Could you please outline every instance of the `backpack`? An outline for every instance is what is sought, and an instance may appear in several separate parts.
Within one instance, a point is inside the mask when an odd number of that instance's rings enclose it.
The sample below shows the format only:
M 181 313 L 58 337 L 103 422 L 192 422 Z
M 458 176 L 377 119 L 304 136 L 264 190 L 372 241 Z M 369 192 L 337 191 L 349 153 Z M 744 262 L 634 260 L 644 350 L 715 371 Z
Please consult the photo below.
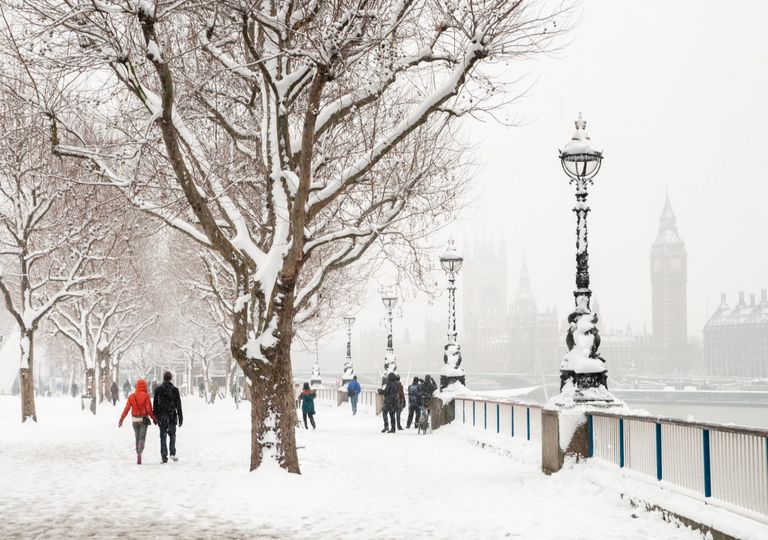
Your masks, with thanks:
M 356 392 L 353 390 L 348 388 L 347 392 L 349 397 L 352 398 L 356 395 Z

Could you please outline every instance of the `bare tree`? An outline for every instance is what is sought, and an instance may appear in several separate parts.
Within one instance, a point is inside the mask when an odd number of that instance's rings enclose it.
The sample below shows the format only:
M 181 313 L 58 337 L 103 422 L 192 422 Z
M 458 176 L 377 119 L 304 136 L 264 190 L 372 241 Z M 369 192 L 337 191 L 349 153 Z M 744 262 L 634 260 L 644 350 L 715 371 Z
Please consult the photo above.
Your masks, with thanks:
M 186 344 L 177 342 L 173 344 L 184 354 L 190 366 L 190 376 L 191 374 L 191 367 L 195 362 L 199 363 L 204 386 L 204 399 L 208 402 L 211 389 L 211 375 L 210 370 L 212 366 L 212 362 L 226 354 L 226 342 L 222 343 L 220 336 L 215 333 L 209 332 L 194 338 L 190 344 Z
M 159 355 L 158 356 L 157 347 L 151 342 L 147 341 L 136 344 L 127 356 L 129 363 L 133 370 L 138 371 L 140 378 L 148 380 L 155 369 L 157 368 Z
M 560 6 L 546 12 L 537 2 L 517 0 L 398 0 L 175 1 L 123 0 L 28 0 L 17 5 L 14 15 L 31 37 L 20 48 L 40 73 L 67 74 L 70 90 L 93 89 L 95 76 L 104 90 L 84 120 L 82 110 L 49 107 L 55 153 L 84 160 L 100 174 L 100 183 L 121 190 L 129 201 L 181 231 L 225 260 L 236 279 L 230 348 L 252 387 L 251 470 L 271 456 L 287 471 L 298 473 L 290 350 L 296 323 L 311 318 L 333 293 L 331 276 L 379 252 L 411 256 L 415 278 L 420 276 L 419 256 L 425 235 L 451 218 L 467 186 L 460 146 L 454 139 L 453 122 L 464 115 L 488 111 L 514 96 L 501 85 L 498 68 L 482 71 L 492 62 L 506 62 L 541 52 L 560 31 Z M 84 130 L 96 115 L 102 131 Z
M 61 167 L 46 149 L 47 120 L 30 108 L 18 86 L 0 85 L 0 269 L 0 290 L 7 308 L 16 321 L 20 331 L 20 379 L 22 423 L 29 418 L 37 421 L 34 397 L 34 350 L 35 334 L 41 322 L 55 306 L 71 298 L 82 296 L 82 285 L 99 277 L 92 263 L 100 259 L 95 248 L 102 235 L 96 230 L 97 210 L 89 205 L 90 196 L 83 190 L 74 190 L 63 181 Z M 64 169 L 64 175 L 74 171 Z
M 119 367 L 120 360 L 124 354 L 134 343 L 144 330 L 157 320 L 155 314 L 139 319 L 140 295 L 131 295 L 122 280 L 116 280 L 103 290 L 93 289 L 87 290 L 85 297 L 58 307 L 50 320 L 56 328 L 56 333 L 68 339 L 80 352 L 85 375 L 83 399 L 91 399 L 90 410 L 95 413 L 96 401 L 101 402 L 109 395 L 111 384 Z

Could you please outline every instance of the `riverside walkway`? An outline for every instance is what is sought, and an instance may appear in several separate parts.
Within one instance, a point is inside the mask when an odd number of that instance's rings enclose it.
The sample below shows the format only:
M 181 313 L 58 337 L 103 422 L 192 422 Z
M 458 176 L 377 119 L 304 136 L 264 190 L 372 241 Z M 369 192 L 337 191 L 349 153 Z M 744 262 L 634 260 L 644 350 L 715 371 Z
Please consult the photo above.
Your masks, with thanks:
M 349 408 L 318 404 L 317 431 L 297 431 L 303 476 L 288 475 L 272 467 L 248 474 L 249 408 L 246 402 L 237 411 L 230 401 L 205 406 L 198 398 L 184 398 L 185 422 L 178 432 L 179 463 L 160 464 L 157 427 L 150 427 L 144 465 L 137 466 L 132 455 L 133 434 L 129 427 L 116 428 L 121 406 L 101 405 L 96 417 L 80 412 L 79 401 L 66 398 L 39 398 L 39 424 L 18 424 L 18 398 L 0 395 L 0 477 L 4 489 L 0 502 L 0 538 L 356 538 L 377 539 L 412 538 L 659 539 L 701 539 L 701 534 L 663 521 L 659 513 L 641 510 L 594 480 L 594 467 L 575 466 L 549 477 L 540 473 L 539 446 L 534 442 L 509 441 L 504 447 L 485 447 L 460 426 L 449 426 L 423 437 L 411 429 L 395 434 L 380 434 L 380 418 L 362 413 L 352 418 Z

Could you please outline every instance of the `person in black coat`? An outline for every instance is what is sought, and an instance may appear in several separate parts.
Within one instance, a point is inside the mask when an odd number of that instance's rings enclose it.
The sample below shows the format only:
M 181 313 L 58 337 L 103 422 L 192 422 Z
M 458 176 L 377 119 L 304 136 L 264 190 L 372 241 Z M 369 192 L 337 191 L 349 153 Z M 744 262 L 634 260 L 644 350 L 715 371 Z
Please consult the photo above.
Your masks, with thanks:
M 418 425 L 419 419 L 419 394 L 421 390 L 420 382 L 418 377 L 414 377 L 412 384 L 408 388 L 408 403 L 409 409 L 406 428 L 410 428 L 415 416 L 415 424 Z
M 421 385 L 419 396 L 420 404 L 422 406 L 428 407 L 431 400 L 433 394 L 437 389 L 437 385 L 430 375 L 425 375 L 424 381 Z
M 179 390 L 172 384 L 172 374 L 166 370 L 163 376 L 163 383 L 156 388 L 154 392 L 153 409 L 157 419 L 156 424 L 160 427 L 161 450 L 162 463 L 167 463 L 168 459 L 168 452 L 170 449 L 170 457 L 173 461 L 177 461 L 176 454 L 176 426 L 182 427 L 183 417 Z M 166 437 L 169 438 L 168 448 L 166 445 Z
M 384 428 L 382 432 L 396 433 L 397 423 L 397 415 L 399 406 L 400 384 L 397 382 L 395 373 L 389 373 L 386 379 L 386 383 L 383 388 L 379 389 L 379 393 L 384 396 L 384 402 L 382 410 L 382 414 L 384 422 Z
M 113 381 L 110 388 L 110 392 L 112 401 L 114 406 L 119 398 L 119 389 L 117 383 Z

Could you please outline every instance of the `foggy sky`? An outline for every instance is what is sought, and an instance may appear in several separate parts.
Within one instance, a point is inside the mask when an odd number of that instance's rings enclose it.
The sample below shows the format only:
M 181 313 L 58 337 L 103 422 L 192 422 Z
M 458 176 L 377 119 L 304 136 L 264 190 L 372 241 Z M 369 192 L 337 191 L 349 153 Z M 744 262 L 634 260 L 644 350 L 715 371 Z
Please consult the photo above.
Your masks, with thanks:
M 764 155 L 768 142 L 768 40 L 763 25 L 768 15 L 768 3 L 755 1 L 738 3 L 585 0 L 580 7 L 581 20 L 567 38 L 569 43 L 553 57 L 509 65 L 509 80 L 526 73 L 537 80 L 528 97 L 504 112 L 522 120 L 518 127 L 508 128 L 495 123 L 469 123 L 464 131 L 477 149 L 476 159 L 480 162 L 474 203 L 440 239 L 453 235 L 466 251 L 468 241 L 481 235 L 502 239 L 507 243 L 510 295 L 515 291 L 522 254 L 526 254 L 533 289 L 540 307 L 555 305 L 563 319 L 572 307 L 575 240 L 574 192 L 561 169 L 556 155 L 574 132 L 573 120 L 583 111 L 591 139 L 604 150 L 603 167 L 590 191 L 589 241 L 592 289 L 599 299 L 605 325 L 616 328 L 651 329 L 649 251 L 658 229 L 658 220 L 667 190 L 688 255 L 688 337 L 698 337 L 708 316 L 718 304 L 720 291 L 727 293 L 730 306 L 736 303 L 738 290 L 757 293 L 768 286 L 768 256 L 765 248 L 767 175 Z M 422 329 L 424 299 L 405 305 L 398 325 Z M 384 312 L 373 291 L 358 324 L 375 325 Z M 343 340 L 340 334 L 328 342 L 337 345 Z

